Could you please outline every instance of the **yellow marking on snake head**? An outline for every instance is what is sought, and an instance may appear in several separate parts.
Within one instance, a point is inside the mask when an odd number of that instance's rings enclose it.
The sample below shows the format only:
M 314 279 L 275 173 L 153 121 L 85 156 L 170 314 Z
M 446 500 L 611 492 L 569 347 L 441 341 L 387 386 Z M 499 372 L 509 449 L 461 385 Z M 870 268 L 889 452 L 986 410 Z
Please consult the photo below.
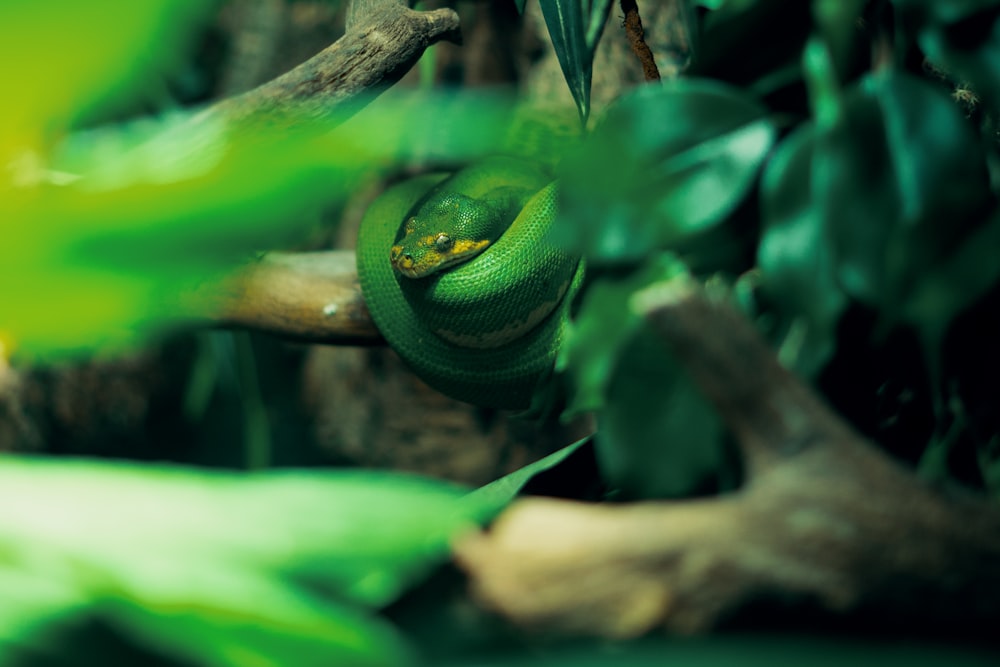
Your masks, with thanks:
M 425 277 L 472 258 L 490 245 L 490 240 L 453 239 L 444 232 L 415 238 L 404 237 L 399 244 L 392 246 L 390 253 L 390 261 L 396 272 L 408 278 L 418 278 Z

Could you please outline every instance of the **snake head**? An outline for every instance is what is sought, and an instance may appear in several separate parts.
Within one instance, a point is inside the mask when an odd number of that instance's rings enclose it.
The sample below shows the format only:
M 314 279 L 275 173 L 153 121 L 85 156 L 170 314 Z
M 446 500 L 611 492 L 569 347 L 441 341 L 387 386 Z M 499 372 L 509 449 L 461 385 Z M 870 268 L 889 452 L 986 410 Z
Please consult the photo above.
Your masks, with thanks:
M 390 249 L 390 262 L 397 273 L 408 278 L 420 278 L 432 275 L 473 258 L 487 248 L 503 232 L 502 225 L 497 224 L 500 216 L 489 204 L 458 193 L 442 193 L 431 198 L 411 217 L 404 222 L 401 230 L 403 237 Z

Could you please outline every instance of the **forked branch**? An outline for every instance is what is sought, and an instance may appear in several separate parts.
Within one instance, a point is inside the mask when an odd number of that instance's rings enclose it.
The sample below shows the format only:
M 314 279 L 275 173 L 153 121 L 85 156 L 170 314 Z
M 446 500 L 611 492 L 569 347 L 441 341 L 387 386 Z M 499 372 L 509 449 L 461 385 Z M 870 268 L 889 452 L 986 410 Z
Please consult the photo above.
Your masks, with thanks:
M 643 295 L 642 302 L 649 321 L 718 410 L 734 434 L 747 465 L 746 483 L 738 493 L 714 499 L 604 506 L 539 499 L 522 501 L 501 517 L 490 532 L 471 536 L 456 546 L 456 558 L 472 579 L 474 592 L 482 604 L 524 627 L 622 638 L 640 635 L 658 626 L 688 634 L 718 627 L 752 603 L 781 600 L 781 606 L 863 614 L 873 628 L 964 629 L 983 626 L 1000 612 L 1000 510 L 987 501 L 929 487 L 858 436 L 797 379 L 782 368 L 750 323 L 725 303 L 714 301 L 689 286 L 668 285 Z
M 413 11 L 397 0 L 361 0 L 350 4 L 346 33 L 330 46 L 292 70 L 244 94 L 221 101 L 202 113 L 208 116 L 221 116 L 228 122 L 266 121 L 293 116 L 296 120 L 325 119 L 335 113 L 345 115 L 358 109 L 401 78 L 417 61 L 428 46 L 440 40 L 460 42 L 459 18 L 453 10 L 446 8 L 429 11 Z

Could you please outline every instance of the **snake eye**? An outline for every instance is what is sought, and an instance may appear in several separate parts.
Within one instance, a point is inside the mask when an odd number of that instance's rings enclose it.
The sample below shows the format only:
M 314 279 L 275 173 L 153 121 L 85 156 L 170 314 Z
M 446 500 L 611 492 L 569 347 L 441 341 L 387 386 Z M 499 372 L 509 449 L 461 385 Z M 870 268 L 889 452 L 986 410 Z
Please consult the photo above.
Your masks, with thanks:
M 435 249 L 440 252 L 447 252 L 453 247 L 453 241 L 447 234 L 441 233 L 436 238 L 434 243 L 435 245 Z

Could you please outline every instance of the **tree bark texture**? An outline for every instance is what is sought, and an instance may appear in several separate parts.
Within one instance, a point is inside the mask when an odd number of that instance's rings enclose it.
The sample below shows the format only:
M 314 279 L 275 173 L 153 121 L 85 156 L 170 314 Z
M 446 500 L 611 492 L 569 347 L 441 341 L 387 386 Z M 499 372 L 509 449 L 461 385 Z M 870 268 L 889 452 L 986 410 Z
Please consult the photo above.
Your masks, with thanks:
M 355 111 L 401 78 L 418 60 L 427 46 L 441 39 L 460 41 L 458 15 L 448 8 L 423 12 L 411 10 L 396 0 L 371 0 L 350 8 L 346 33 L 330 46 L 290 71 L 247 92 L 224 100 L 208 108 L 202 116 L 222 116 L 228 123 L 270 122 L 277 118 L 293 118 L 299 122 L 327 118 L 336 113 L 343 114 Z

